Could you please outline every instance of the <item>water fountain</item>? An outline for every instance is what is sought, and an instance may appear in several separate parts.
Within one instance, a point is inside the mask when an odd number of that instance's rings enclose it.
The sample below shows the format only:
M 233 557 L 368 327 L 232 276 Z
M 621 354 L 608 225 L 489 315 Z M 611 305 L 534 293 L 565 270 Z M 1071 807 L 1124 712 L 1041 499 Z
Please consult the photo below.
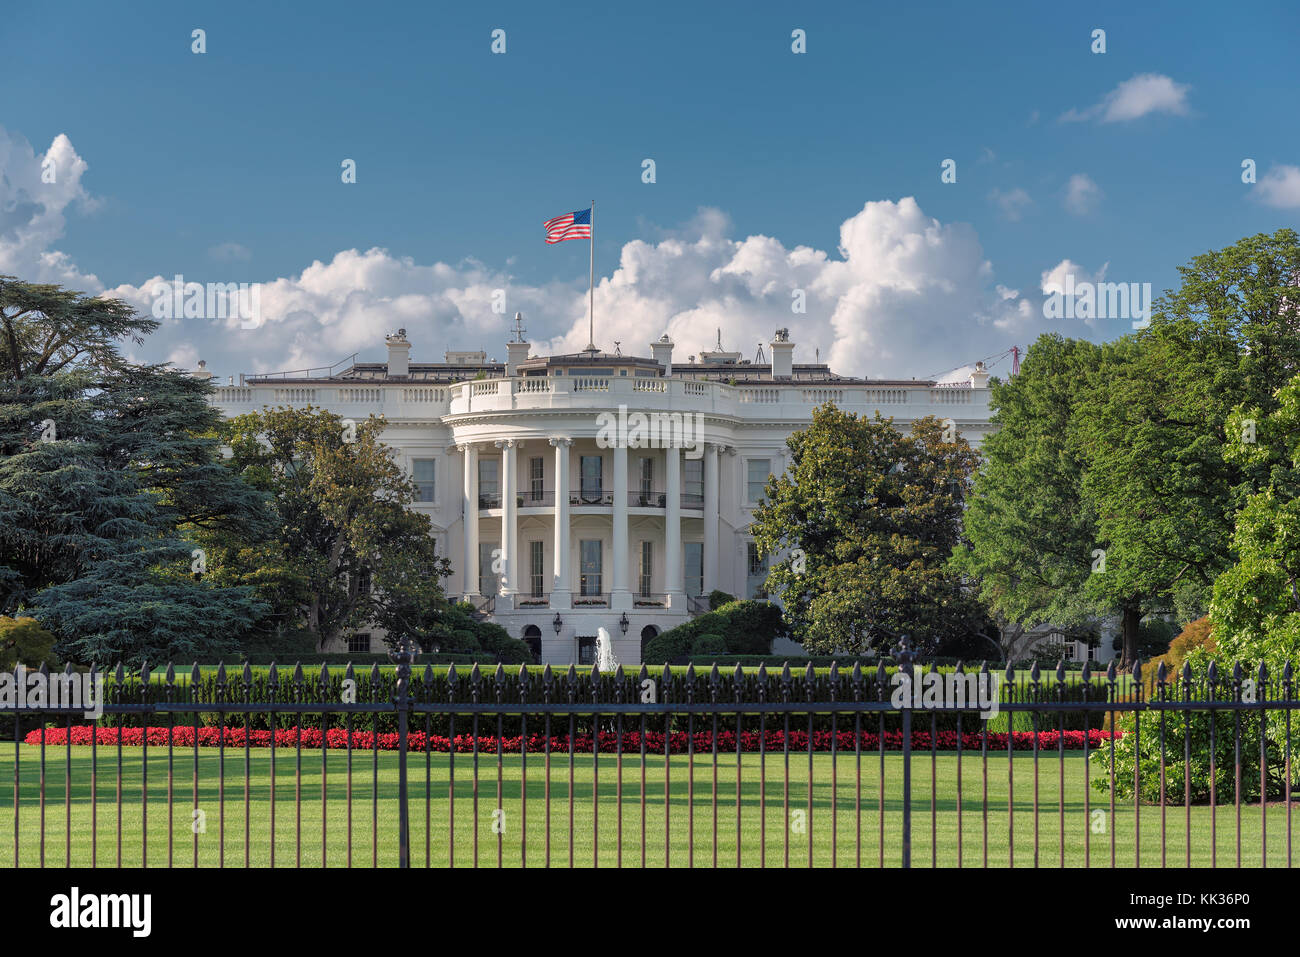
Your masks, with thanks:
M 618 668 L 618 661 L 614 651 L 611 636 L 607 629 L 600 627 L 597 632 L 596 663 L 596 670 L 601 673 L 612 672 Z

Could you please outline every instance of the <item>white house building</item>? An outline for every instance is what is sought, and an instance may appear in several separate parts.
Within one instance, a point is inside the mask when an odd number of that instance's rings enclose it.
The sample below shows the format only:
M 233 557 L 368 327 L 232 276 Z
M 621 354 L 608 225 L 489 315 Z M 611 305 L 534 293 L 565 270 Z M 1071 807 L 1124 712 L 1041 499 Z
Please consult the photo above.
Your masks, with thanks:
M 761 594 L 766 568 L 747 529 L 767 478 L 787 466 L 786 438 L 810 422 L 813 408 L 830 401 L 849 413 L 891 415 L 899 428 L 927 415 L 949 420 L 976 447 L 990 429 L 988 375 L 980 364 L 965 382 L 870 380 L 835 375 L 825 364 L 794 362 L 795 345 L 781 329 L 770 344 L 770 361 L 750 362 L 720 348 L 681 360 L 667 335 L 650 344 L 649 358 L 588 350 L 576 355 L 534 356 L 529 341 L 507 342 L 504 363 L 479 352 L 446 352 L 443 362 L 413 362 L 404 329 L 386 337 L 386 362 L 352 362 L 339 368 L 234 377 L 215 391 L 214 404 L 231 416 L 267 407 L 313 405 L 359 421 L 373 413 L 386 417 L 383 440 L 393 448 L 420 490 L 416 507 L 430 516 L 441 552 L 452 564 L 447 593 L 462 596 L 531 647 L 539 661 L 555 664 L 592 662 L 598 627 L 609 630 L 619 662 L 639 664 L 644 641 L 705 609 L 713 588 L 746 598 Z M 348 640 L 353 653 L 380 647 L 378 632 L 360 633 Z

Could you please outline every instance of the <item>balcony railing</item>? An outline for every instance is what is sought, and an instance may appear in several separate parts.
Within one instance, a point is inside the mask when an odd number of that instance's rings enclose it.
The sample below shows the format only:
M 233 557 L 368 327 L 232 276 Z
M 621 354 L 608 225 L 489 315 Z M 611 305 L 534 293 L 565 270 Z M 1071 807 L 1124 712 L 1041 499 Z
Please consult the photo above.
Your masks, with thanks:
M 704 507 L 704 498 L 703 494 L 691 493 L 685 493 L 681 495 L 681 508 L 689 510 L 702 510 Z
M 665 593 L 634 593 L 633 600 L 634 607 L 644 608 L 663 607 L 667 604 L 667 597 Z
M 496 509 L 501 508 L 502 497 L 499 492 L 480 492 L 478 497 L 479 509 Z
M 633 491 L 628 493 L 628 503 L 631 507 L 654 508 L 666 508 L 667 494 L 660 492 L 649 492 Z
M 571 490 L 569 494 L 569 505 L 574 506 L 613 506 L 613 492 L 608 490 L 588 488 L 587 489 Z
M 518 498 L 518 505 L 523 508 L 536 507 L 549 507 L 554 505 L 554 490 L 548 489 L 529 489 L 522 491 Z

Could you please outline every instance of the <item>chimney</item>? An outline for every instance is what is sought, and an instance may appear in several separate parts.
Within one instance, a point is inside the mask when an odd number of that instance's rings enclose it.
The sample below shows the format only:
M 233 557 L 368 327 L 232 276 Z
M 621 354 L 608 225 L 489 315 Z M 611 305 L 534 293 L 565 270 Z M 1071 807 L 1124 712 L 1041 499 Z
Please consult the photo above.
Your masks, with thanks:
M 387 373 L 389 377 L 406 377 L 409 373 L 409 360 L 410 344 L 406 338 L 406 331 L 403 327 L 394 334 L 386 336 L 386 340 L 388 352 Z
M 984 389 L 988 387 L 990 377 L 986 370 L 984 363 L 980 361 L 976 363 L 975 369 L 970 376 L 970 383 L 973 388 L 980 389 Z
M 530 342 L 509 341 L 507 345 L 507 355 L 506 372 L 507 376 L 516 376 L 518 364 L 528 358 L 531 346 Z
M 672 354 L 674 343 L 666 333 L 659 340 L 651 343 L 652 358 L 663 367 L 665 376 L 670 376 L 672 372 Z
M 774 378 L 788 378 L 793 376 L 793 353 L 795 346 L 789 339 L 789 332 L 787 328 L 777 329 L 770 344 L 771 352 L 771 373 Z
M 194 378 L 205 380 L 213 378 L 213 374 L 206 369 L 206 360 L 199 360 L 197 369 L 191 373 Z

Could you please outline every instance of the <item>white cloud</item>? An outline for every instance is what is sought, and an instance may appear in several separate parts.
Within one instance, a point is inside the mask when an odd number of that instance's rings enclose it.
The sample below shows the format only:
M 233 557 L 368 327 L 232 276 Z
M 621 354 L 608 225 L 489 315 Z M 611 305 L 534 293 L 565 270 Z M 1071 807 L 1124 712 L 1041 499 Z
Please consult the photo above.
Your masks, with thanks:
M 27 140 L 0 127 L 0 273 L 19 276 L 29 281 L 56 283 L 85 291 L 97 291 L 103 286 L 95 276 L 82 273 L 66 254 L 50 248 L 63 235 L 66 225 L 66 211 L 73 206 L 84 212 L 93 212 L 99 204 L 84 188 L 81 181 L 89 166 L 76 152 L 67 136 L 59 133 L 44 154 L 38 154 Z
M 1257 195 L 1258 200 L 1266 205 L 1278 208 L 1293 208 L 1300 207 L 1300 167 L 1289 165 L 1272 166 L 1259 181 L 1254 191 Z
M 1025 212 L 1033 203 L 1031 196 L 1022 188 L 1017 187 L 1005 192 L 994 188 L 989 195 L 990 201 L 996 205 L 1005 219 L 1012 221 L 1019 221 Z
M 1104 123 L 1131 121 L 1152 113 L 1167 113 L 1175 115 L 1188 115 L 1187 95 L 1191 86 L 1176 82 L 1166 75 L 1148 73 L 1137 75 L 1120 83 L 1116 88 L 1108 93 L 1096 104 L 1081 111 L 1072 108 L 1059 118 L 1061 122 L 1077 122 L 1096 119 Z
M 1102 192 L 1098 185 L 1088 176 L 1082 172 L 1070 177 L 1066 189 L 1064 200 L 1064 205 L 1068 212 L 1081 216 L 1090 213 L 1100 201 Z
M 732 239 L 733 225 L 722 211 L 703 207 L 686 225 L 673 229 L 642 228 L 650 238 L 626 242 L 613 271 L 598 277 L 595 297 L 596 343 L 607 350 L 618 339 L 625 353 L 648 354 L 648 343 L 667 331 L 677 342 L 676 361 L 713 347 L 719 329 L 725 345 L 749 357 L 780 327 L 790 327 L 798 362 L 812 361 L 816 351 L 837 373 L 878 377 L 925 376 L 1026 341 L 1048 326 L 1038 306 L 996 280 L 972 226 L 927 217 L 913 198 L 869 202 L 841 224 L 837 251 L 786 244 L 766 234 Z M 577 352 L 587 344 L 587 275 L 540 283 L 519 283 L 508 269 L 473 260 L 427 265 L 374 248 L 341 250 L 327 261 L 314 261 L 298 274 L 261 283 L 259 327 L 242 329 L 240 319 L 159 318 L 160 327 L 133 356 L 142 361 L 172 361 L 190 368 L 202 357 L 217 376 L 331 365 L 355 352 L 364 360 L 383 358 L 383 334 L 404 326 L 413 342 L 413 361 L 437 361 L 447 349 L 481 349 L 502 360 L 512 314 L 522 311 L 537 352 Z M 91 202 L 79 183 L 86 166 L 63 136 L 51 148 L 59 173 L 57 194 L 39 192 L 39 158 L 19 140 L 0 138 L 0 265 L 4 271 L 125 299 L 152 316 L 155 286 L 167 287 L 173 277 L 160 275 L 106 288 L 52 247 L 63 237 L 66 207 Z M 230 261 L 186 282 L 255 282 L 255 261 L 238 259 L 242 245 L 214 245 Z M 793 291 L 803 290 L 807 313 L 792 313 Z M 504 311 L 493 312 L 496 290 L 505 290 Z

